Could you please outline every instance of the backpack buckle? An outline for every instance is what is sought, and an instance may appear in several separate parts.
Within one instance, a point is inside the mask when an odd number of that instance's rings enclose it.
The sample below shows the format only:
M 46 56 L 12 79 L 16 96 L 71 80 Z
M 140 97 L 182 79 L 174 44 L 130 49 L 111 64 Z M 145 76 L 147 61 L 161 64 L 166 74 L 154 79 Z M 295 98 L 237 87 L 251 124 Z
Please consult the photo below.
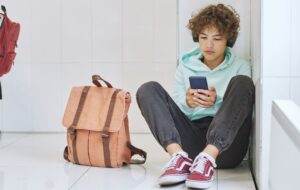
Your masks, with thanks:
M 107 132 L 102 132 L 101 136 L 103 137 L 101 138 L 108 138 L 109 137 L 109 133 Z

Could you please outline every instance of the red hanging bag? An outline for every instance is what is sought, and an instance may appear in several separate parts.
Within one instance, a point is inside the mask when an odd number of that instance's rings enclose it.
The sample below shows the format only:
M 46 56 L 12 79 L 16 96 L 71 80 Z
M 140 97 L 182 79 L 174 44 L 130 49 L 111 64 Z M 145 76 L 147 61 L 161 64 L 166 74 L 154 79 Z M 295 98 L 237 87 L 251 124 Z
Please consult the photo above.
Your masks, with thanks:
M 4 14 L 0 13 L 0 77 L 9 72 L 11 68 L 16 55 L 15 49 L 17 44 L 17 41 L 19 36 L 20 28 L 20 24 L 12 21 L 8 18 L 6 13 L 6 9 L 4 6 L 0 6 Z

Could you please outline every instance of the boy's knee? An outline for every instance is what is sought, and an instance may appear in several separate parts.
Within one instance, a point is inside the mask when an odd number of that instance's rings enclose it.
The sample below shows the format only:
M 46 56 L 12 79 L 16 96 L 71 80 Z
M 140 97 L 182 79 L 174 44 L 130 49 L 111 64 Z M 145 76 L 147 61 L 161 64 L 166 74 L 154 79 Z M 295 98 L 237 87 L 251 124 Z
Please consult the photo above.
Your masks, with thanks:
M 151 82 L 147 82 L 140 86 L 137 91 L 136 94 L 137 101 L 139 101 L 139 99 L 144 97 L 146 96 L 150 96 L 148 95 L 153 93 L 155 89 L 161 88 L 161 85 L 159 83 L 154 81 L 149 81 Z
M 245 75 L 236 75 L 238 76 L 234 76 L 231 80 L 231 83 L 233 83 L 238 86 L 243 88 L 247 87 L 251 89 L 253 92 L 255 88 L 255 87 L 252 79 L 249 77 Z
M 246 82 L 247 83 L 252 82 L 253 83 L 251 78 L 245 75 L 239 75 L 232 77 L 232 79 L 231 80 L 235 82 L 235 81 Z

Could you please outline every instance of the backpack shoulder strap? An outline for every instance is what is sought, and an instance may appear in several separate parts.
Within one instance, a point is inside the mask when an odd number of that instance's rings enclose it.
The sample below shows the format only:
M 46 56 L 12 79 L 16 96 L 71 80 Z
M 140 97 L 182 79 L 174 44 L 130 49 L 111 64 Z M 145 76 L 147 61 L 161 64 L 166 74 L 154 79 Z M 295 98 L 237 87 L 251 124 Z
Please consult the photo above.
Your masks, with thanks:
M 142 160 L 138 159 L 135 159 L 131 158 L 130 164 L 144 164 L 146 161 L 147 157 L 147 153 L 144 151 L 138 148 L 137 148 L 130 143 L 128 141 L 127 147 L 128 145 L 128 147 L 131 151 L 131 157 L 135 155 L 138 155 L 142 157 L 143 158 Z
M 147 157 L 147 153 L 143 150 L 136 147 L 131 144 L 129 133 L 129 129 L 128 118 L 127 115 L 124 120 L 125 122 L 125 126 L 126 134 L 128 135 L 127 137 L 129 141 L 127 142 L 127 146 L 129 149 L 131 153 L 131 160 L 130 160 L 129 164 L 144 164 L 146 161 Z M 135 155 L 139 155 L 142 159 L 133 159 L 132 157 Z

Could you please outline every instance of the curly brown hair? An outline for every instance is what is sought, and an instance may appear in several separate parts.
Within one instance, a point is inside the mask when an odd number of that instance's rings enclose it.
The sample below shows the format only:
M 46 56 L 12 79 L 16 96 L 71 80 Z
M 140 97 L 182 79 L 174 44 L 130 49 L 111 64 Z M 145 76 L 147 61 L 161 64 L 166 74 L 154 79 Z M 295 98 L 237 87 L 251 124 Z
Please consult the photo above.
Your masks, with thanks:
M 187 26 L 191 31 L 194 39 L 198 40 L 199 35 L 205 28 L 210 27 L 215 27 L 220 33 L 226 37 L 227 41 L 235 43 L 234 42 L 238 36 L 239 30 L 239 25 L 240 21 L 239 14 L 230 6 L 226 6 L 223 4 L 218 4 L 216 5 L 210 5 L 201 10 L 196 15 L 192 15 L 192 17 L 189 21 L 189 23 Z

